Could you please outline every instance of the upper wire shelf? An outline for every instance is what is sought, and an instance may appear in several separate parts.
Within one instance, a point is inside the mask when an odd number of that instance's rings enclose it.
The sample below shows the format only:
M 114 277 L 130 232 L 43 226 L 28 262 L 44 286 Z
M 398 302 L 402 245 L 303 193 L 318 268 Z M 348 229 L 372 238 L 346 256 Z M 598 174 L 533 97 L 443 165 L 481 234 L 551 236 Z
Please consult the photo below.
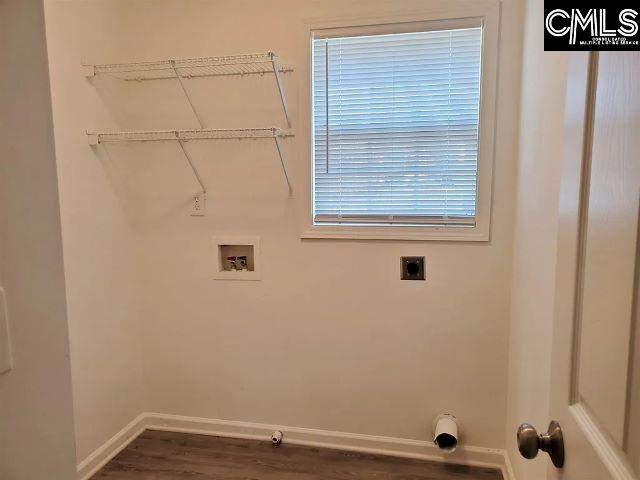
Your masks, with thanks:
M 276 72 L 281 73 L 291 72 L 292 68 L 279 68 L 277 56 L 273 52 L 214 57 L 205 57 L 182 59 L 173 59 L 145 62 L 95 65 L 85 65 L 87 76 L 104 75 L 109 75 L 122 80 L 135 81 L 171 79 L 176 77 L 176 69 L 182 78 L 188 78 L 226 76 L 262 75 Z
M 93 65 L 83 65 L 86 77 L 93 77 L 97 75 L 108 75 L 126 81 L 137 81 L 171 79 L 177 79 L 183 92 L 201 127 L 204 126 L 183 80 L 193 78 L 204 77 L 262 75 L 269 73 L 274 75 L 283 111 L 287 122 L 287 126 L 291 128 L 291 122 L 281 77 L 281 73 L 293 70 L 279 68 L 277 55 L 272 52 L 214 57 L 205 57 L 182 59 L 171 59 L 146 62 Z

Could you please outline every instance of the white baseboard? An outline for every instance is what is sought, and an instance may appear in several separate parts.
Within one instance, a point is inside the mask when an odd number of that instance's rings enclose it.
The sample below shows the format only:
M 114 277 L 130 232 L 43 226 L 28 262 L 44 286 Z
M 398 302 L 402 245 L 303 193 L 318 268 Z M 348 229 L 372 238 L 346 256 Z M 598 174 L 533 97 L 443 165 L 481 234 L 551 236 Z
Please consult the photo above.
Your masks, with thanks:
M 202 418 L 156 413 L 143 413 L 78 465 L 78 479 L 87 480 L 111 459 L 114 457 L 145 429 L 239 438 L 267 440 L 275 429 L 284 433 L 284 443 L 312 446 L 427 460 L 481 467 L 489 467 L 501 470 L 505 480 L 515 480 L 509 459 L 505 450 L 471 446 L 460 446 L 455 452 L 448 454 L 442 452 L 431 442 L 417 440 L 359 434 L 246 422 Z
M 143 413 L 139 415 L 116 434 L 77 465 L 77 478 L 80 480 L 88 480 L 92 476 L 112 459 L 147 428 L 146 422 L 147 418 L 147 414 Z

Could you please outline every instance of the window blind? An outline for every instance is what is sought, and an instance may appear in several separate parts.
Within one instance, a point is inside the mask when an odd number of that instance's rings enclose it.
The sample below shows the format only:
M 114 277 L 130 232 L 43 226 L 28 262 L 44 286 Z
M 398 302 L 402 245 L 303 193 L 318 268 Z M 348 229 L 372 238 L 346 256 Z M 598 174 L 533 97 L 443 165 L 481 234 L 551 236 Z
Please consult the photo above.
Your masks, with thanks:
M 478 27 L 449 30 L 334 38 L 317 38 L 313 40 L 313 194 L 314 224 L 327 224 L 474 225 L 476 212 L 477 166 L 481 64 L 482 29 Z

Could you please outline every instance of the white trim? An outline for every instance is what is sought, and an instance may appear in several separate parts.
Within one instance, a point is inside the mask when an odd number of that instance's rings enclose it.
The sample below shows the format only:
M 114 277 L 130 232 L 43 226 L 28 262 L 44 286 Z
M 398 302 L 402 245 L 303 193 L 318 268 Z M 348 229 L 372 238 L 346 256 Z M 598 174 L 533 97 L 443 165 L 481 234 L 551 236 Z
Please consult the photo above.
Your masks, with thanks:
M 4 289 L 0 286 L 0 353 L 0 375 L 4 375 L 12 370 L 14 365 L 13 361 L 12 346 L 7 305 L 6 298 L 6 294 Z
M 486 242 L 490 240 L 493 193 L 493 174 L 495 158 L 497 95 L 499 65 L 500 5 L 499 0 L 481 0 L 474 2 L 459 0 L 432 0 L 428 5 L 409 13 L 386 12 L 375 16 L 346 15 L 335 17 L 307 18 L 299 33 L 297 64 L 302 67 L 296 70 L 301 74 L 298 101 L 299 105 L 297 123 L 300 127 L 297 134 L 300 162 L 296 173 L 301 194 L 297 196 L 303 204 L 298 213 L 300 236 L 304 239 L 406 240 L 465 241 Z M 312 164 L 311 79 L 310 41 L 312 32 L 329 29 L 348 29 L 372 26 L 379 28 L 425 22 L 466 20 L 481 18 L 483 26 L 483 40 L 479 145 L 476 225 L 472 227 L 431 226 L 423 227 L 344 227 L 313 225 L 311 192 L 313 188 Z
M 507 449 L 503 450 L 504 458 L 504 465 L 501 470 L 504 480 L 517 480 L 514 472 L 513 466 L 510 455 Z
M 455 452 L 448 454 L 441 452 L 433 443 L 428 441 L 340 432 L 248 422 L 213 419 L 157 413 L 143 413 L 78 465 L 78 479 L 87 480 L 146 429 L 152 430 L 260 440 L 268 440 L 273 431 L 278 430 L 283 431 L 285 443 L 401 457 L 480 467 L 488 467 L 500 470 L 505 480 L 516 480 L 505 450 L 471 446 L 460 446 Z
M 489 235 L 481 232 L 471 231 L 466 230 L 460 227 L 454 228 L 440 227 L 387 227 L 381 228 L 361 226 L 352 228 L 346 227 L 321 227 L 313 226 L 299 235 L 303 239 L 344 239 L 367 240 L 385 240 L 416 241 L 438 240 L 443 241 L 489 241 Z M 465 228 L 473 230 L 470 226 Z M 424 229 L 429 228 L 428 232 Z
M 80 480 L 88 480 L 146 429 L 147 414 L 142 413 L 133 420 L 112 437 L 83 460 L 77 466 L 77 478 Z
M 314 38 L 319 39 L 367 35 L 377 35 L 403 33 L 409 33 L 446 30 L 454 29 L 482 27 L 482 17 L 465 17 L 459 18 L 406 22 L 379 23 L 357 27 L 347 27 L 343 26 L 335 28 L 322 28 L 314 30 Z
M 632 468 L 624 454 L 614 441 L 603 434 L 602 430 L 596 423 L 586 408 L 580 404 L 574 404 L 569 407 L 569 411 L 596 453 L 613 478 L 617 480 L 638 480 Z

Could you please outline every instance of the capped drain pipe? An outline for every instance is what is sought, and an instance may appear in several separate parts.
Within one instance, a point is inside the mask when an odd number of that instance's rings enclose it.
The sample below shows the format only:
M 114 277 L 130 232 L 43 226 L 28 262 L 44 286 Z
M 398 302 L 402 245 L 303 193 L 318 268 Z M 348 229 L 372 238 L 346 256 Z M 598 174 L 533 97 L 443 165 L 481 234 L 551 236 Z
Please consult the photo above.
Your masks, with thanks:
M 271 436 L 270 439 L 271 439 L 271 443 L 275 446 L 277 446 L 281 444 L 283 439 L 283 433 L 280 431 L 274 431 Z
M 440 414 L 433 420 L 434 441 L 435 445 L 441 450 L 447 453 L 451 453 L 455 451 L 457 447 L 461 429 L 456 417 L 450 414 Z

